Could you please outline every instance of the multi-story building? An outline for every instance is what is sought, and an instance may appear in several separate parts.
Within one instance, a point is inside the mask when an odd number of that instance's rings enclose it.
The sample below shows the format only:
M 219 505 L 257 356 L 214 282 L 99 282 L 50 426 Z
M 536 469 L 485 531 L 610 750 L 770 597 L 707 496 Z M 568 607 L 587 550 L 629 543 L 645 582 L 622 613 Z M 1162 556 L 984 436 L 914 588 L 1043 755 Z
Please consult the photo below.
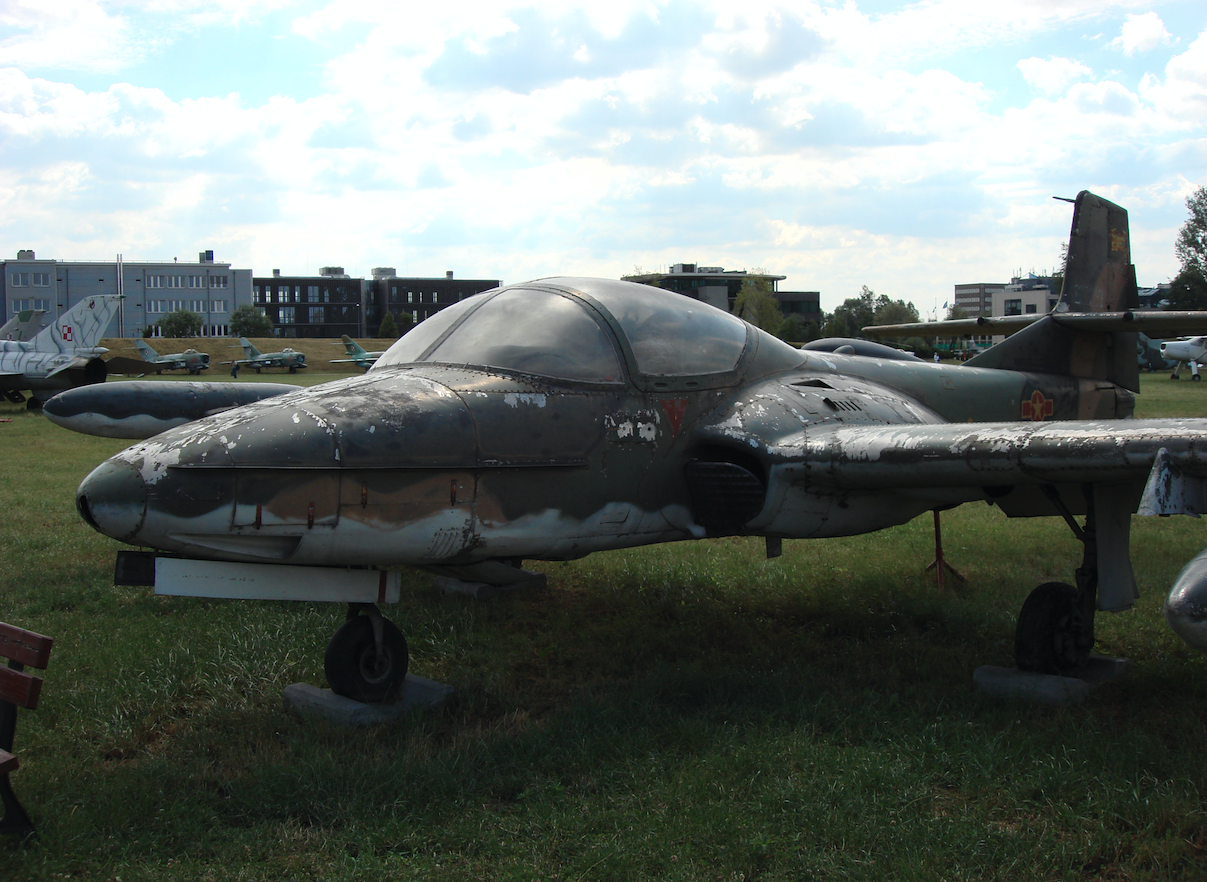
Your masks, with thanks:
M 337 338 L 344 334 L 353 337 L 364 337 L 368 288 L 364 279 L 347 276 L 342 267 L 322 267 L 318 276 L 282 276 L 279 269 L 274 269 L 271 277 L 254 277 L 253 282 L 253 304 L 265 313 L 273 324 L 277 336 L 293 338 Z
M 149 327 L 153 336 L 159 336 L 159 324 L 167 314 L 184 308 L 202 317 L 202 336 L 227 336 L 230 313 L 240 305 L 251 303 L 251 269 L 235 269 L 228 263 L 216 262 L 212 251 L 201 252 L 196 262 L 125 261 L 120 256 L 111 261 L 70 261 L 37 258 L 33 250 L 19 250 L 16 260 L 1 260 L 0 303 L 6 320 L 25 308 L 45 308 L 47 325 L 85 298 L 100 295 L 124 294 L 124 300 L 106 335 L 110 337 L 138 337 Z
M 707 267 L 694 264 L 680 263 L 672 265 L 668 273 L 642 273 L 622 277 L 627 281 L 651 285 L 683 294 L 731 313 L 743 283 L 748 279 L 761 280 L 768 284 L 772 294 L 779 302 L 784 316 L 797 315 L 806 323 L 812 322 L 820 325 L 822 321 L 819 292 L 799 291 L 778 291 L 778 283 L 786 279 L 783 275 L 749 273 L 745 271 L 727 271 L 720 267 Z
M 369 331 L 375 334 L 387 311 L 397 317 L 406 314 L 415 325 L 445 307 L 474 295 L 500 286 L 500 280 L 471 279 L 455 279 L 453 271 L 447 271 L 444 277 L 398 277 L 393 267 L 379 267 L 372 270 L 373 302 L 369 317 Z
M 473 295 L 499 286 L 499 280 L 458 280 L 450 270 L 443 278 L 399 277 L 392 267 L 373 268 L 371 280 L 346 275 L 342 267 L 322 267 L 318 276 L 283 276 L 275 269 L 271 277 L 258 277 L 253 280 L 254 304 L 266 313 L 280 337 L 329 338 L 345 335 L 360 338 L 375 335 L 387 311 L 399 318 L 405 316 L 413 323 L 418 323 L 443 308 Z

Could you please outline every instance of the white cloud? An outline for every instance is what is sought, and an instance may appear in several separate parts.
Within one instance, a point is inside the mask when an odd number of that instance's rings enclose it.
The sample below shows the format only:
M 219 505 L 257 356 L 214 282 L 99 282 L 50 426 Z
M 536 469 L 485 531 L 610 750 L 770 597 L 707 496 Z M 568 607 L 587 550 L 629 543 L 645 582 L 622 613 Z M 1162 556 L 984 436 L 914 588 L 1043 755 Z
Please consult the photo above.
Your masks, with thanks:
M 1052 56 L 1047 59 L 1032 57 L 1020 60 L 1016 65 L 1029 85 L 1045 94 L 1052 95 L 1063 93 L 1073 82 L 1092 76 L 1092 70 L 1081 62 L 1072 59 Z
M 1114 48 L 1121 49 L 1125 55 L 1131 56 L 1139 52 L 1148 52 L 1160 46 L 1172 43 L 1173 39 L 1159 16 L 1154 10 L 1140 14 L 1128 14 L 1122 27 L 1120 36 L 1111 41 L 1110 45 Z
M 1146 75 L 1140 85 L 1140 93 L 1145 100 L 1151 102 L 1162 116 L 1169 120 L 1169 124 L 1178 128 L 1201 128 L 1207 116 L 1207 32 L 1203 32 L 1189 47 L 1187 51 L 1170 59 L 1166 66 L 1164 81 L 1151 74 Z

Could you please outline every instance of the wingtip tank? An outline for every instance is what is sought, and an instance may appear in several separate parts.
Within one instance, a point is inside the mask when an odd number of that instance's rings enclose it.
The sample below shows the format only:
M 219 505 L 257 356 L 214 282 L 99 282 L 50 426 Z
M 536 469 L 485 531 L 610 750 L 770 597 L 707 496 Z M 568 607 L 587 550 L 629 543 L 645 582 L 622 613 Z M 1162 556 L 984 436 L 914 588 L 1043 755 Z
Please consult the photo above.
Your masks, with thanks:
M 1207 652 L 1207 548 L 1193 558 L 1181 571 L 1176 578 L 1164 604 L 1164 615 L 1169 626 L 1191 648 Z

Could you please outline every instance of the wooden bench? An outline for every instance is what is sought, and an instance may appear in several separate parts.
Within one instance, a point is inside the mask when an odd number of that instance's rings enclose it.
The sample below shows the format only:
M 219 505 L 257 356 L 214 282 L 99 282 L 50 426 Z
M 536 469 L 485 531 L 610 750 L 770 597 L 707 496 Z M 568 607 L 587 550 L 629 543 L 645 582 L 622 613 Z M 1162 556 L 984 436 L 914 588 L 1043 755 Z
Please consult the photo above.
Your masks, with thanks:
M 53 643 L 52 638 L 0 622 L 0 658 L 8 659 L 8 667 L 0 667 L 0 792 L 5 810 L 0 825 L 0 832 L 32 833 L 34 826 L 10 787 L 9 775 L 18 768 L 19 762 L 13 752 L 17 708 L 33 709 L 37 706 L 43 678 L 24 672 L 26 664 L 42 670 L 46 668 Z

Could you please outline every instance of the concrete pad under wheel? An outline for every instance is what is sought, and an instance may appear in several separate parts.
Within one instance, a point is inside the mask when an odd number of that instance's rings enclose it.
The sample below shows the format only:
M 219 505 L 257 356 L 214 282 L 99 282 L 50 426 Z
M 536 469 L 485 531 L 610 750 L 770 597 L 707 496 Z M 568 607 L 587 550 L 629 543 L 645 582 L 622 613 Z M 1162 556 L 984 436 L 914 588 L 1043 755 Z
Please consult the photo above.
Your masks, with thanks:
M 333 724 L 350 728 L 364 727 L 392 722 L 417 707 L 434 706 L 448 699 L 454 692 L 452 687 L 408 673 L 405 680 L 401 697 L 394 704 L 366 704 L 309 684 L 297 683 L 287 686 L 284 691 L 284 701 L 287 709 L 306 719 L 323 719 Z
M 1054 706 L 1074 705 L 1084 702 L 1094 688 L 1126 674 L 1133 665 L 1130 659 L 1091 655 L 1086 665 L 1070 676 L 1048 675 L 995 666 L 983 666 L 975 669 L 973 677 L 977 691 L 994 698 L 1016 698 Z

